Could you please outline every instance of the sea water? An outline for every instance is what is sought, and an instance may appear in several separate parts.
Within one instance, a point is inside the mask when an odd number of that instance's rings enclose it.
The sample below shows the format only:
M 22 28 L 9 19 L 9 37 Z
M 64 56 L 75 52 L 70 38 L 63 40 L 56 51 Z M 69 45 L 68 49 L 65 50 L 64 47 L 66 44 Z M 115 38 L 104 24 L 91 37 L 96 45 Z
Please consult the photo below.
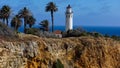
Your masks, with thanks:
M 108 26 L 105 26 L 103 27 L 103 26 L 80 26 L 82 29 L 84 29 L 85 31 L 87 31 L 87 32 L 97 32 L 102 34 L 107 34 L 107 35 L 116 35 L 116 36 L 120 36 L 120 27 L 108 27 Z M 65 31 L 65 26 L 54 26 L 54 30 L 61 30 L 61 31 Z M 19 30 L 20 32 L 23 32 L 23 27 L 19 28 Z M 40 28 L 39 26 L 34 26 L 34 28 Z M 74 29 L 78 28 L 79 26 L 74 26 Z M 51 27 L 49 27 L 51 32 Z

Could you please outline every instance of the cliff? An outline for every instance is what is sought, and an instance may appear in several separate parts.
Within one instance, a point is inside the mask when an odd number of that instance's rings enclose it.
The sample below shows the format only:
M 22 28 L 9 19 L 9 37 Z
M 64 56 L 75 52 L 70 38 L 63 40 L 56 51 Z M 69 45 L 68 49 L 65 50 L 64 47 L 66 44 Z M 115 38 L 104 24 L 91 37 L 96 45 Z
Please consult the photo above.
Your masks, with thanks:
M 61 68 L 65 67 L 63 68 L 120 68 L 120 42 L 109 38 L 102 37 L 94 38 L 96 37 L 86 36 L 80 37 L 62 38 L 58 39 L 50 38 L 43 38 L 31 35 L 22 34 L 18 34 L 20 35 L 15 39 L 4 39 L 0 38 L 0 68 L 57 68 L 55 67 Z

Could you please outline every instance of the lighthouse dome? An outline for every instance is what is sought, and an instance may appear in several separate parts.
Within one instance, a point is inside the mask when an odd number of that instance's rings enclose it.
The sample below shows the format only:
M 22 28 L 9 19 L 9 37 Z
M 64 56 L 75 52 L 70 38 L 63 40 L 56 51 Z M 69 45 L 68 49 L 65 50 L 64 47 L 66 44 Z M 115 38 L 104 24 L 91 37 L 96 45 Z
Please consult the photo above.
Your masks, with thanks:
M 66 12 L 66 14 L 72 13 L 72 9 L 70 5 L 68 5 L 66 9 L 67 9 Z
M 67 9 L 71 8 L 70 3 L 67 7 Z

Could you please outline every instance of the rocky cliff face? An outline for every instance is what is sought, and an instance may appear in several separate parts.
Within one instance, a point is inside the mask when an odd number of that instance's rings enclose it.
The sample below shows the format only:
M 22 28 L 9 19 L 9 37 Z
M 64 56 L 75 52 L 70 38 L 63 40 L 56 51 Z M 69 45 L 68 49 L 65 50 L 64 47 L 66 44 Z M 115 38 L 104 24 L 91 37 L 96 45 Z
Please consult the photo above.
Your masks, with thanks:
M 12 39 L 10 40 L 0 39 L 0 68 L 55 68 L 61 65 L 62 66 L 63 64 L 64 68 L 120 68 L 120 42 L 108 38 L 100 37 L 97 38 L 93 37 L 87 37 L 69 38 L 56 39 L 50 38 L 40 38 L 35 36 L 29 35 L 19 35 L 18 39 L 12 40 Z M 57 63 L 57 59 L 59 59 L 61 63 Z

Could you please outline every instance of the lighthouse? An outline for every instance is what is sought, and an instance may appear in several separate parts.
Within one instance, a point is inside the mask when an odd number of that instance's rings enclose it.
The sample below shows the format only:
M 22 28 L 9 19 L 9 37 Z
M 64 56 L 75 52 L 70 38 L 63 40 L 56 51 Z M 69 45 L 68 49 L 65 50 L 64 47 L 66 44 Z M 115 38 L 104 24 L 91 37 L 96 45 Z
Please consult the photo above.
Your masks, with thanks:
M 66 14 L 65 12 L 66 16 L 66 31 L 74 29 L 73 28 L 73 13 L 72 9 L 70 5 L 68 5 L 66 9 Z

